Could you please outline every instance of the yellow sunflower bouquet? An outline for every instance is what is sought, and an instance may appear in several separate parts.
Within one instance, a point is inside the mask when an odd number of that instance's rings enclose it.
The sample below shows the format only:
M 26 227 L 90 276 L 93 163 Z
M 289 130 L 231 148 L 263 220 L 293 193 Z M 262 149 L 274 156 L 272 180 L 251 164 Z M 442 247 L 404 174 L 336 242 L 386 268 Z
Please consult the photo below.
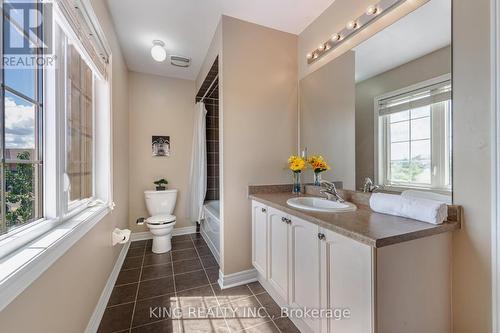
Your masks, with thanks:
M 288 161 L 289 169 L 295 173 L 299 172 L 299 173 L 306 169 L 306 161 L 302 158 L 296 155 L 293 155 L 289 157 Z
M 308 158 L 307 162 L 310 166 L 314 172 L 314 185 L 319 186 L 321 182 L 321 173 L 325 171 L 330 170 L 330 166 L 328 164 L 321 155 L 315 155 Z
M 301 185 L 300 176 L 302 171 L 306 169 L 306 160 L 297 155 L 293 155 L 289 157 L 288 162 L 288 167 L 293 173 L 293 193 L 297 194 L 301 193 Z

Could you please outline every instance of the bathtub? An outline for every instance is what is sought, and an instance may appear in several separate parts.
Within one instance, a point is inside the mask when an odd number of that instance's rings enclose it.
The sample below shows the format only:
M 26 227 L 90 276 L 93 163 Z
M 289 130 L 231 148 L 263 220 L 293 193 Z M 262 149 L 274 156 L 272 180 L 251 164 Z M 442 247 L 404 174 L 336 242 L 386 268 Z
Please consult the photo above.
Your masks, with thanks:
M 200 228 L 201 235 L 205 240 L 214 256 L 219 263 L 220 261 L 220 207 L 219 201 L 207 201 L 205 204 L 203 209 L 205 218 L 202 221 Z

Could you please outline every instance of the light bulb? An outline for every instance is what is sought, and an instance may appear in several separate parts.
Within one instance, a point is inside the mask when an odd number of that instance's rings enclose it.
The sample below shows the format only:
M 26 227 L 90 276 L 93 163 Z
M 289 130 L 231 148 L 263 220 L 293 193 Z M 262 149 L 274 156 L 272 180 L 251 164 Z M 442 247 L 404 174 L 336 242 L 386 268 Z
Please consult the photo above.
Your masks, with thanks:
M 308 53 L 306 56 L 307 59 L 312 59 L 313 56 L 312 53 Z
M 162 41 L 156 40 L 154 41 L 153 42 L 153 46 L 151 49 L 151 55 L 154 60 L 158 62 L 164 62 L 167 57 L 167 53 L 164 47 L 165 45 Z
M 349 21 L 346 25 L 346 27 L 348 30 L 352 30 L 357 28 L 358 27 L 358 23 L 356 21 L 352 20 L 353 21 Z
M 325 49 L 325 45 L 324 44 L 320 44 L 318 47 L 318 48 L 319 51 L 323 51 Z
M 377 6 L 373 5 L 371 6 L 369 6 L 366 10 L 366 15 L 370 16 L 373 15 L 378 14 L 379 10 L 379 8 Z
M 336 42 L 340 41 L 342 38 L 342 36 L 338 33 L 334 34 L 331 38 L 331 41 Z

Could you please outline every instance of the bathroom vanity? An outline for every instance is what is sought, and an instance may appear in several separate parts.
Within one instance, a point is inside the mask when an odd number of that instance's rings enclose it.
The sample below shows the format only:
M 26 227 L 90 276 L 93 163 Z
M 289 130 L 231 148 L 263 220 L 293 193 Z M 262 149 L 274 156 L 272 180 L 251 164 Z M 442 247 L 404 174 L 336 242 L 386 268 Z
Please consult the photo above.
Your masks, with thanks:
M 368 195 L 345 191 L 343 195 L 357 206 L 357 211 L 340 213 L 320 213 L 301 210 L 291 207 L 285 202 L 294 195 L 288 192 L 249 194 L 252 201 L 252 260 L 260 282 L 279 305 L 292 309 L 332 309 L 333 313 L 323 313 L 321 319 L 309 318 L 291 318 L 302 332 L 325 332 L 362 333 L 373 332 L 438 333 L 451 332 L 451 231 L 460 228 L 460 207 L 450 206 L 449 221 L 441 225 L 434 225 L 398 217 L 375 213 L 366 206 Z

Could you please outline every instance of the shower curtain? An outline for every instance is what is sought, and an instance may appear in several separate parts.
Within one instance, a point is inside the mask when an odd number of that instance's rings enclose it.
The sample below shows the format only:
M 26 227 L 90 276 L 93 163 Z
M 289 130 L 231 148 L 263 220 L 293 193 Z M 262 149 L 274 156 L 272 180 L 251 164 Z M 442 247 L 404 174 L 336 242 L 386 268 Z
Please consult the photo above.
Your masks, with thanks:
M 203 206 L 207 188 L 207 168 L 206 145 L 206 115 L 207 111 L 203 102 L 200 102 L 195 105 L 194 120 L 194 129 L 193 133 L 192 154 L 190 172 L 188 210 L 188 216 L 191 221 L 200 221 L 203 217 Z

